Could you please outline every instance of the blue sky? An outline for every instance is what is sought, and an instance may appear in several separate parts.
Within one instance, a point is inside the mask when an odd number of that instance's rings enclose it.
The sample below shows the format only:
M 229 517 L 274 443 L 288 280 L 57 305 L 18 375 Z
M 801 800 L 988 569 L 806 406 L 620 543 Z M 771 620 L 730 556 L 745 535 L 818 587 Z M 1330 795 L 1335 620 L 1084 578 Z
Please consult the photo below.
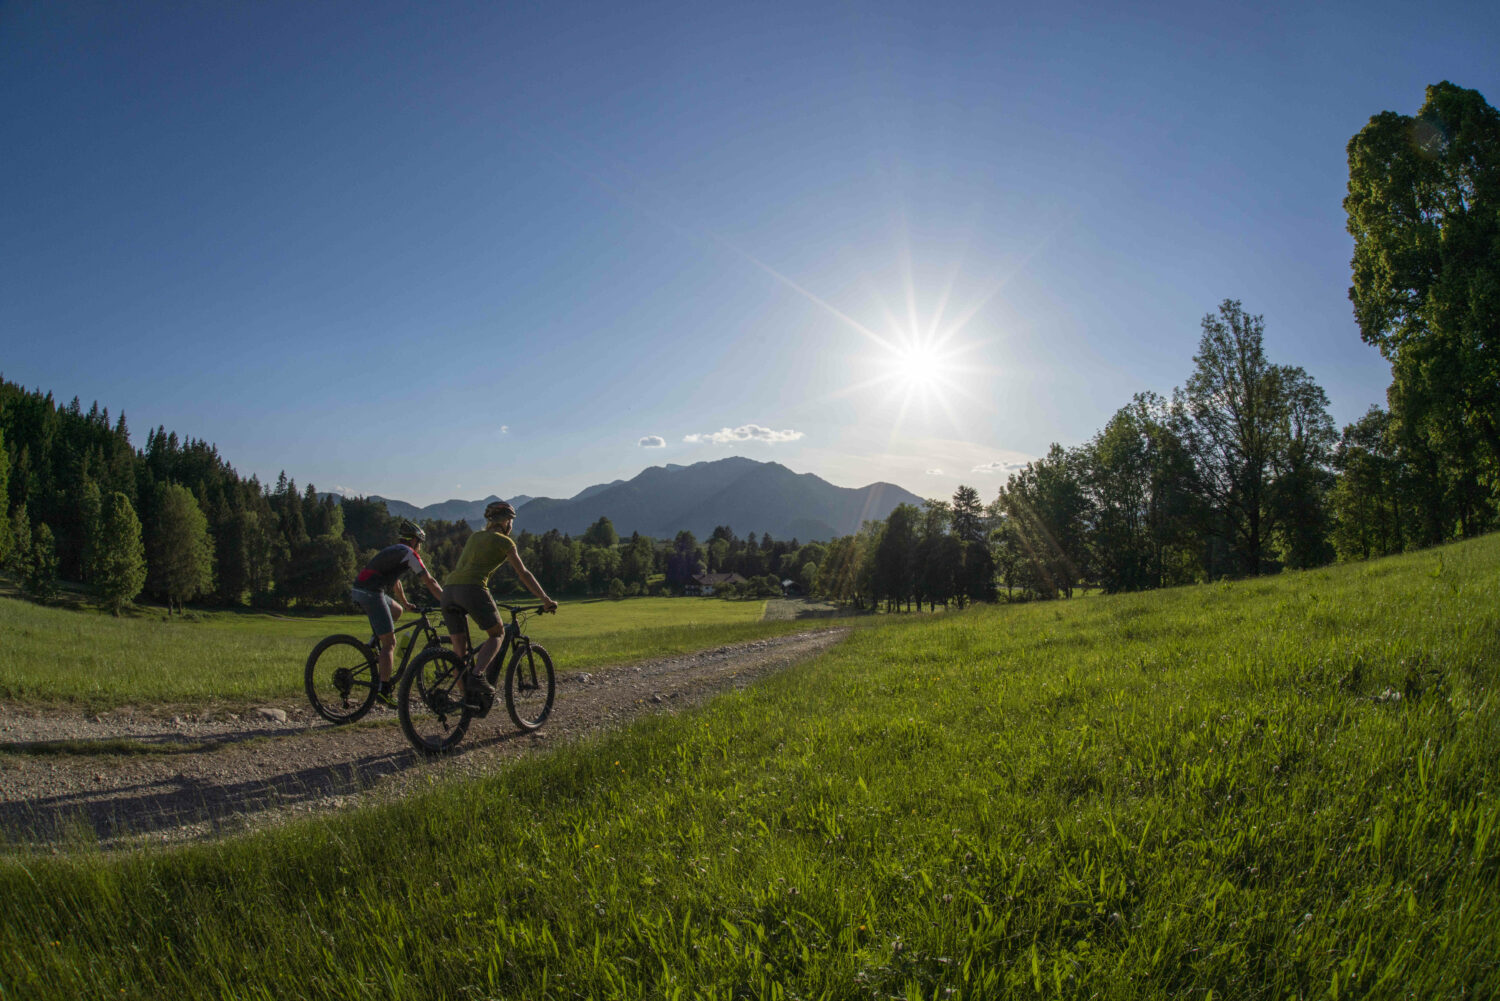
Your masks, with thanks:
M 1351 241 L 1344 229 L 1345 143 L 1378 111 L 1415 112 L 1427 85 L 1446 79 L 1500 99 L 1500 4 L 922 4 L 30 3 L 5 0 L 0 22 L 0 376 L 127 414 L 138 447 L 154 425 L 213 442 L 241 473 L 424 503 L 455 497 L 571 494 L 652 466 L 746 454 L 851 487 L 888 479 L 924 496 L 948 496 L 963 482 L 993 499 L 1009 465 L 1088 439 L 1138 390 L 1166 393 L 1187 381 L 1203 317 L 1227 297 L 1264 316 L 1270 360 L 1304 367 L 1327 392 L 1340 425 L 1383 402 L 1389 367 L 1359 339 L 1347 298 Z

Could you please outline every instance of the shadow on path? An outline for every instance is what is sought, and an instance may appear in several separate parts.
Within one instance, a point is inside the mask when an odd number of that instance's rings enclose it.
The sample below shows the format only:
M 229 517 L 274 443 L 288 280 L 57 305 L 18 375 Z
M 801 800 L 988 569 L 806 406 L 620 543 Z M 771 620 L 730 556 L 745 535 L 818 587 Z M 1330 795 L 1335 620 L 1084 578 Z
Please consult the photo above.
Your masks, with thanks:
M 86 842 L 91 838 L 101 843 L 171 833 L 175 837 L 186 827 L 200 836 L 243 829 L 245 822 L 266 811 L 328 805 L 332 801 L 364 792 L 379 781 L 432 762 L 402 742 L 397 749 L 271 775 L 220 781 L 181 772 L 135 783 L 102 785 L 98 790 L 76 790 L 26 801 L 0 801 L 0 837 L 16 844 Z M 510 732 L 467 742 L 450 758 L 461 759 L 468 753 L 513 742 L 524 734 Z M 297 727 L 276 733 L 303 732 Z M 268 731 L 258 731 L 252 736 L 269 736 Z

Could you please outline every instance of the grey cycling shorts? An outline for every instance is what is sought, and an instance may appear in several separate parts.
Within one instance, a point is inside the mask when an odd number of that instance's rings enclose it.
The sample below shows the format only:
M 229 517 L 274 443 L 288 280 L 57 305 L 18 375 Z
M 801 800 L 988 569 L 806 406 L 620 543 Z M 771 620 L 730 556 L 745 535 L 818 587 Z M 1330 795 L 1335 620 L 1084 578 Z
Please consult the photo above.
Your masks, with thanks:
M 392 598 L 383 592 L 374 592 L 355 587 L 350 594 L 351 600 L 365 612 L 375 635 L 380 637 L 394 632 L 394 619 L 392 609 Z
M 472 617 L 482 630 L 488 631 L 500 623 L 499 611 L 487 588 L 477 585 L 454 584 L 443 588 L 442 615 L 450 635 L 463 635 L 466 631 L 465 615 Z

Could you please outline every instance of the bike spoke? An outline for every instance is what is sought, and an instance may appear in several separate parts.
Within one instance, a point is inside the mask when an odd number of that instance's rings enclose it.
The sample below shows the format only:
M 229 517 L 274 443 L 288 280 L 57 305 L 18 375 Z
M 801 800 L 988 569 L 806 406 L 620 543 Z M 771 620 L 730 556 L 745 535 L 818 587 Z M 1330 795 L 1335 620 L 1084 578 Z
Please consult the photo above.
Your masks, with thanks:
M 456 745 L 467 729 L 469 718 L 458 690 L 459 673 L 463 663 L 449 651 L 439 649 L 424 652 L 409 669 L 409 677 L 403 677 L 399 691 L 401 696 L 398 711 L 403 731 L 418 750 L 428 754 L 443 753 Z
M 514 723 L 525 730 L 532 730 L 542 725 L 550 713 L 555 691 L 555 680 L 550 657 L 539 644 L 529 644 L 513 661 L 507 673 L 505 695 L 507 709 Z
M 309 656 L 305 670 L 305 688 L 311 704 L 324 718 L 337 723 L 348 722 L 359 718 L 367 712 L 374 700 L 377 681 L 375 654 L 368 645 L 350 636 L 332 636 L 320 642 Z

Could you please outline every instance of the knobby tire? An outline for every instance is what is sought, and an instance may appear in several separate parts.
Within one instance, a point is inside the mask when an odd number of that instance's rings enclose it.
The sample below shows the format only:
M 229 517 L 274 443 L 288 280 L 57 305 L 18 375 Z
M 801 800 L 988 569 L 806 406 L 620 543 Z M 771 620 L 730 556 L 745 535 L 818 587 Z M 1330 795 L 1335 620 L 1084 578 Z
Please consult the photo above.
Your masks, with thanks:
M 402 731 L 415 749 L 424 754 L 432 756 L 448 753 L 461 741 L 471 721 L 472 711 L 464 705 L 456 684 L 465 668 L 464 662 L 449 649 L 433 646 L 426 649 L 406 668 L 397 689 L 397 712 Z
M 304 675 L 305 691 L 313 708 L 324 718 L 336 724 L 348 723 L 360 719 L 369 711 L 375 700 L 379 678 L 376 657 L 368 644 L 350 635 L 331 635 L 319 642 L 308 656 Z
M 507 670 L 504 689 L 506 708 L 515 725 L 525 731 L 533 731 L 539 728 L 549 716 L 555 694 L 555 674 L 550 656 L 542 646 L 528 641 L 517 655 L 513 656 Z

